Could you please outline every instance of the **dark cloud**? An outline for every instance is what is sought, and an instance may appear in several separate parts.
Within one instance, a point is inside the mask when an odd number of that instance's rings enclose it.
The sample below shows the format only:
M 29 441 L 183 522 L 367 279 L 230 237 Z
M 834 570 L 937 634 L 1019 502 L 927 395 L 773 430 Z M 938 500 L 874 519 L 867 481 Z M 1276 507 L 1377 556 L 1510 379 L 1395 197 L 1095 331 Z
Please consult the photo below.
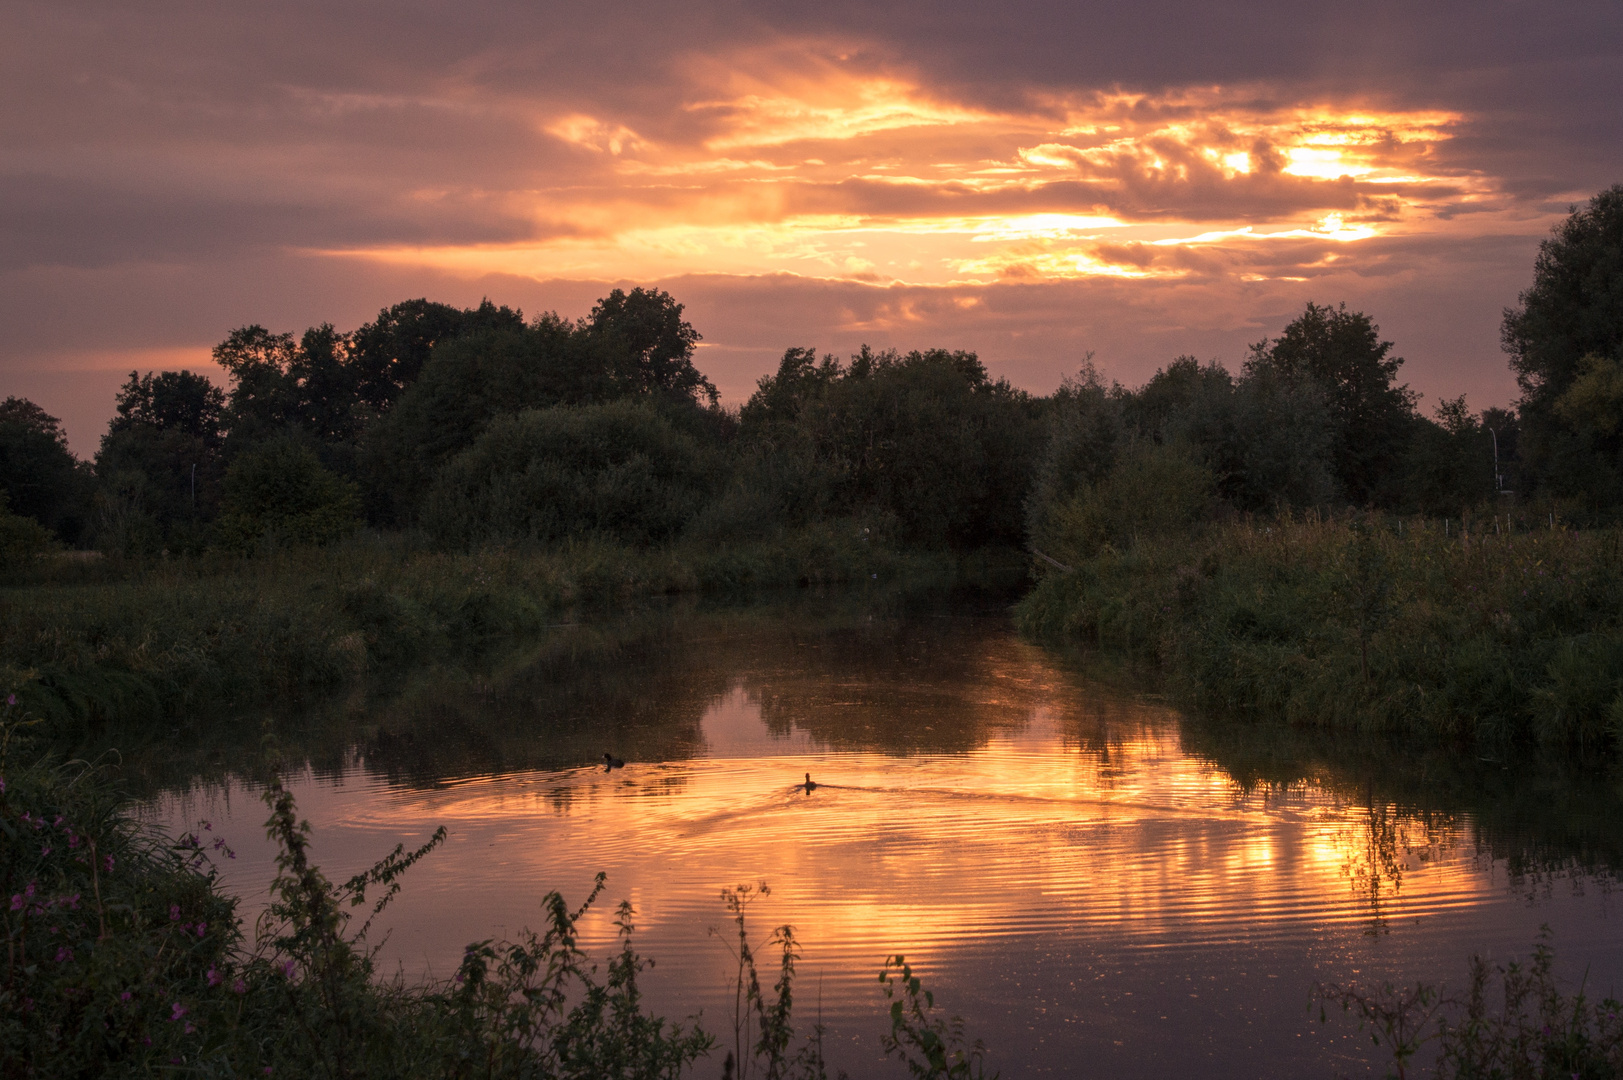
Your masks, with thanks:
M 1623 179 L 1623 7 L 1613 1 L 1400 3 L 1064 2 L 995 5 L 965 0 L 566 4 L 304 1 L 272 4 L 10 0 L 0 20 L 0 394 L 30 387 L 60 403 L 80 451 L 93 447 L 89 417 L 111 412 L 107 374 L 128 359 L 195 356 L 237 324 L 353 326 L 394 300 L 426 294 L 465 304 L 493 299 L 578 314 L 634 264 L 548 282 L 544 251 L 528 276 L 316 256 L 308 250 L 389 250 L 609 238 L 627 222 L 775 222 L 800 214 L 895 216 L 1113 213 L 1129 221 L 1256 224 L 1335 211 L 1395 227 L 1352 248 L 1313 238 L 1151 248 L 1143 238 L 1101 238 L 1076 252 L 1179 279 L 1047 281 L 1037 272 L 991 284 L 886 285 L 883 270 L 832 282 L 773 273 L 678 274 L 679 257 L 657 264 L 708 339 L 701 360 L 735 401 L 789 344 L 971 346 L 1023 384 L 1044 390 L 1091 348 L 1110 372 L 1134 382 L 1179 351 L 1233 359 L 1313 299 L 1365 306 L 1410 359 L 1410 379 L 1433 395 L 1466 390 L 1484 405 L 1513 393 L 1496 345 L 1498 313 L 1526 283 L 1536 242 L 1569 201 Z M 1261 117 L 1319 104 L 1460 114 L 1445 138 L 1388 151 L 1418 154 L 1429 182 L 1406 186 L 1289 175 L 1266 138 L 1218 128 L 1213 101 L 1226 116 Z M 711 152 L 760 163 L 705 179 L 681 169 L 772 94 L 836 94 L 843 80 L 892 79 L 933 104 L 1014 116 L 1006 130 L 968 123 L 942 131 L 879 127 L 859 140 L 802 135 Z M 1252 152 L 1255 170 L 1228 175 L 1192 144 L 1161 135 L 1100 155 L 1106 137 L 1054 136 L 1070 109 L 1108 101 L 1132 125 L 1203 124 L 1201 146 Z M 1073 162 L 999 186 L 969 174 L 1047 140 L 1074 148 Z M 603 129 L 571 140 L 558 124 L 573 116 Z

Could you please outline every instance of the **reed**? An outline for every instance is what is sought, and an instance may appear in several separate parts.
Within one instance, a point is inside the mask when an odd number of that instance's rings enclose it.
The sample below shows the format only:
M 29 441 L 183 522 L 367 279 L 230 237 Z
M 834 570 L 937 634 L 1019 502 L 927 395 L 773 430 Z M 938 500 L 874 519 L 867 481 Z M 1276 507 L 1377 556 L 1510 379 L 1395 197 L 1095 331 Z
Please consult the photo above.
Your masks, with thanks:
M 536 634 L 571 609 L 611 606 L 654 595 L 718 592 L 925 576 L 952 579 L 958 561 L 953 556 L 901 552 L 863 540 L 854 526 L 825 522 L 754 543 L 637 548 L 586 539 L 552 546 L 450 553 L 412 544 L 407 538 L 357 538 L 339 546 L 275 551 L 251 558 L 210 555 L 85 568 L 77 563 L 39 570 L 33 583 L 0 590 L 0 677 L 70 745 L 94 731 L 157 725 L 336 691 L 397 676 L 415 665 L 472 655 L 493 645 Z
M 1036 637 L 1077 642 L 1127 654 L 1160 670 L 1183 702 L 1205 712 L 1286 720 L 1291 724 L 1371 731 L 1411 731 L 1448 739 L 1501 741 L 1523 739 L 1606 747 L 1623 732 L 1623 532 L 1507 527 L 1508 518 L 1458 522 L 1359 515 L 1349 517 L 1232 521 L 1180 536 L 1151 538 L 1119 550 L 1108 547 L 1070 572 L 1050 571 L 1017 609 L 1021 629 Z

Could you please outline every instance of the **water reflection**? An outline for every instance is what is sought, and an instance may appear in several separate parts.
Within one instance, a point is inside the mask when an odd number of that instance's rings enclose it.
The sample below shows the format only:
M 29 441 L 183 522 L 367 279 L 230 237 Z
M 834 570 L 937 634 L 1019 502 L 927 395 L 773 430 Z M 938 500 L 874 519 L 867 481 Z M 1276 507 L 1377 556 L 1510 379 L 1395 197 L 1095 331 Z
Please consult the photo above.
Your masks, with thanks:
M 812 601 L 785 608 L 715 611 L 684 607 L 563 629 L 478 673 L 431 672 L 382 705 L 352 705 L 281 733 L 283 750 L 308 762 L 294 786 L 332 874 L 350 874 L 383 849 L 446 824 L 452 839 L 408 880 L 385 957 L 411 974 L 452 969 L 464 942 L 519 930 L 548 888 L 579 896 L 598 869 L 638 908 L 641 946 L 661 961 L 650 989 L 671 1013 L 705 1009 L 712 1027 L 722 1023 L 725 954 L 704 931 L 722 920 L 717 894 L 730 884 L 767 879 L 773 896 L 756 907 L 757 928 L 794 923 L 845 1066 L 866 1074 L 881 1024 L 873 977 L 885 953 L 915 957 L 946 1000 L 969 1015 L 1013 1072 L 1069 1071 L 1082 1054 L 1106 1075 L 1239 1074 L 1363 1069 L 1363 1038 L 1306 1022 L 1306 989 L 1315 978 L 1457 976 L 1472 949 L 1525 949 L 1542 921 L 1556 925 L 1558 945 L 1591 964 L 1592 986 L 1623 973 L 1596 881 L 1610 874 L 1622 819 L 1615 787 L 1576 771 L 1514 778 L 1497 763 L 1464 764 L 1440 751 L 1290 732 L 1194 725 L 1153 700 L 1104 691 L 1057 658 L 1016 638 L 999 614 Z M 171 823 L 211 815 L 243 854 L 230 879 L 252 906 L 271 870 L 259 833 L 248 743 L 170 781 L 153 812 Z M 1571 782 L 1602 807 L 1553 802 L 1552 793 Z M 600 945 L 613 935 L 607 908 L 589 930 Z M 626 758 L 625 769 L 604 771 L 604 751 Z

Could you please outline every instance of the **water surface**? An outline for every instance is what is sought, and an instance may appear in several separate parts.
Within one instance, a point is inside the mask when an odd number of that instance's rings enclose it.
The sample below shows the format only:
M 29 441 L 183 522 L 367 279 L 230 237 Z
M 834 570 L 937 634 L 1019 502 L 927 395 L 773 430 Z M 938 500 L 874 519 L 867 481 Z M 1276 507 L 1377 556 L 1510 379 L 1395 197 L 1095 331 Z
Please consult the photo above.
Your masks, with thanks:
M 449 842 L 412 871 L 388 918 L 384 965 L 411 978 L 449 976 L 467 943 L 536 925 L 539 898 L 553 888 L 575 901 L 606 871 L 606 899 L 588 920 L 592 947 L 610 946 L 614 901 L 635 905 L 638 948 L 658 961 L 646 984 L 657 1009 L 729 1030 L 727 949 L 709 930 L 724 924 L 723 887 L 765 881 L 772 891 L 749 912 L 758 940 L 778 923 L 792 923 L 803 946 L 798 1016 L 828 1024 L 830 1057 L 857 1076 L 893 1073 L 878 1061 L 883 1004 L 876 977 L 885 956 L 903 952 L 950 1011 L 963 1014 L 1005 1075 L 1234 1076 L 1368 1074 L 1370 1041 L 1347 1022 L 1318 1025 L 1307 1004 L 1314 980 L 1462 979 L 1468 955 L 1523 956 L 1546 923 L 1566 973 L 1588 964 L 1591 991 L 1623 984 L 1623 948 L 1611 919 L 1617 790 L 1602 776 L 1510 768 L 1472 755 L 1191 722 L 1160 701 L 1091 683 L 1065 660 L 1019 639 L 996 605 L 903 611 L 892 605 L 809 602 L 782 609 L 648 612 L 639 620 L 568 627 L 491 673 L 434 673 L 384 706 L 358 707 L 291 778 L 325 870 L 339 879 L 445 825 Z M 172 783 L 150 812 L 174 828 L 205 818 L 237 848 L 225 876 L 251 917 L 273 872 L 256 783 L 219 769 Z M 628 760 L 609 772 L 597 760 L 606 749 Z

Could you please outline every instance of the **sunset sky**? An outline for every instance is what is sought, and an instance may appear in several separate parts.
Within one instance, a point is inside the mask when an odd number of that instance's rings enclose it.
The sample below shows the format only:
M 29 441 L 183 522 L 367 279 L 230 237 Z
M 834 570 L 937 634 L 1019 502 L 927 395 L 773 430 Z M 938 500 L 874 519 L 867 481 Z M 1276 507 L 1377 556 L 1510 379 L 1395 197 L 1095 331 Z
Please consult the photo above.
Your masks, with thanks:
M 399 299 L 480 300 L 578 316 L 614 285 L 656 284 L 673 292 L 705 339 L 696 361 L 733 404 L 743 400 L 788 345 L 846 354 L 861 345 L 968 348 L 1018 385 L 1046 393 L 1091 350 L 1103 372 L 1134 386 L 1181 352 L 1238 366 L 1249 343 L 1276 332 L 1309 300 L 1365 309 L 1395 343 L 1424 408 L 1464 391 L 1474 407 L 1509 403 L 1515 391 L 1497 342 L 1500 313 L 1528 283 L 1538 241 L 1572 204 L 1623 178 L 1623 6 L 1613 0 L 1576 3 L 841 3 L 124 3 L 0 0 L 0 393 L 29 396 L 65 420 L 76 452 L 91 454 L 129 369 L 206 367 L 209 347 L 242 323 L 294 331 L 325 320 L 349 330 Z

